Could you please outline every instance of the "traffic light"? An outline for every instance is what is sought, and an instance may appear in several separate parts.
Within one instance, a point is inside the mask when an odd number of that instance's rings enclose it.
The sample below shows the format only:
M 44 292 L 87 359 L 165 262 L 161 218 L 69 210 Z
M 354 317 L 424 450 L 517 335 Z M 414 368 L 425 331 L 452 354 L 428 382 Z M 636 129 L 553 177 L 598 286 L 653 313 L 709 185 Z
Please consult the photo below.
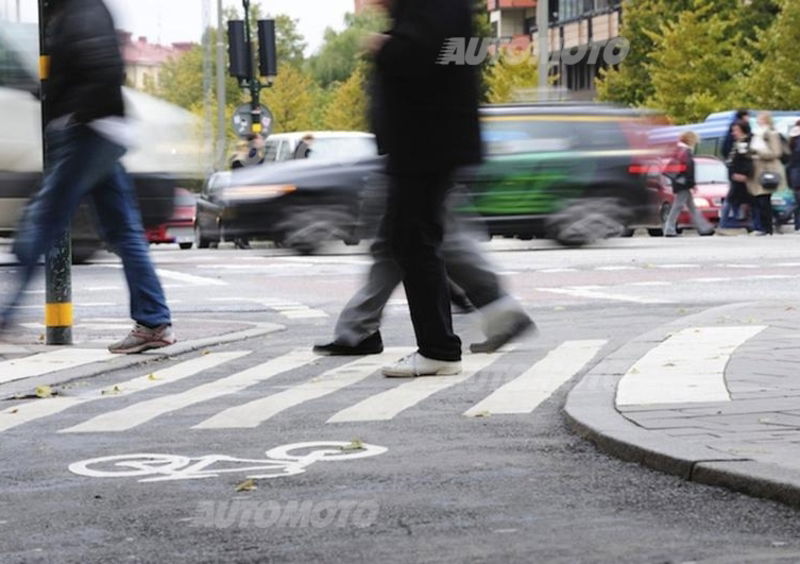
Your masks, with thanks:
M 241 20 L 229 20 L 228 25 L 229 55 L 230 67 L 230 75 L 241 80 L 250 80 L 253 78 L 251 57 L 250 54 L 250 45 L 247 36 L 245 22 Z
M 259 51 L 259 64 L 260 76 L 265 77 L 273 77 L 277 76 L 276 36 L 274 20 L 258 20 L 258 27 Z

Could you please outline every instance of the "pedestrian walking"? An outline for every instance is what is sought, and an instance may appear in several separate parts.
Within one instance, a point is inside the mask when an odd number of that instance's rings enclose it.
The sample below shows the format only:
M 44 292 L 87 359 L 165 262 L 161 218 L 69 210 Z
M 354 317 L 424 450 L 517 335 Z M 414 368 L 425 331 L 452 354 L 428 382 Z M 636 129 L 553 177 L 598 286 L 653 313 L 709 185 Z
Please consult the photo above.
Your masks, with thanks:
M 745 120 L 733 125 L 732 132 L 734 141 L 726 161 L 728 168 L 731 185 L 724 209 L 728 209 L 728 200 L 736 198 L 734 204 L 743 202 L 750 198 L 747 184 L 753 176 L 754 172 L 753 158 L 750 146 L 752 135 L 750 124 Z
M 693 151 L 698 141 L 698 135 L 690 130 L 681 134 L 678 144 L 667 166 L 667 176 L 671 179 L 674 199 L 664 226 L 664 236 L 669 237 L 677 237 L 677 220 L 680 213 L 684 208 L 688 208 L 694 225 L 700 234 L 705 235 L 713 234 L 714 228 L 702 215 L 696 207 L 693 198 L 693 191 L 696 185 L 695 176 L 695 164 Z
M 786 168 L 788 185 L 794 193 L 795 197 L 795 205 L 793 213 L 794 217 L 794 227 L 796 232 L 800 233 L 800 121 L 799 119 L 789 132 L 789 148 L 791 152 L 789 158 Z
M 136 326 L 123 340 L 110 346 L 109 351 L 116 353 L 136 353 L 173 344 L 175 340 L 171 323 L 171 314 L 150 257 L 132 182 L 120 161 L 132 141 L 126 120 L 121 87 L 124 80 L 124 66 L 112 16 L 102 0 L 51 0 L 45 40 L 51 57 L 50 74 L 44 96 L 45 138 L 49 157 L 41 188 L 27 208 L 12 247 L 22 266 L 17 288 L 0 316 L 2 325 L 8 328 L 12 312 L 36 272 L 38 261 L 66 231 L 70 220 L 83 198 L 88 198 L 95 207 L 102 235 L 121 258 L 130 294 L 130 312 Z
M 727 158 L 733 147 L 733 143 L 736 141 L 732 130 L 734 125 L 743 122 L 747 122 L 749 126 L 751 116 L 748 109 L 738 109 L 736 112 L 732 120 L 729 125 L 726 135 L 721 148 L 721 154 L 723 158 Z
M 419 351 L 384 369 L 384 375 L 395 377 L 456 374 L 461 371 L 461 341 L 453 332 L 447 274 L 441 252 L 444 230 L 445 199 L 456 167 L 481 162 L 481 143 L 478 119 L 478 85 L 477 68 L 471 65 L 437 65 L 439 54 L 449 37 L 472 37 L 472 14 L 470 0 L 392 0 L 384 2 L 390 11 L 392 25 L 388 33 L 372 35 L 367 43 L 375 63 L 373 125 L 381 152 L 387 154 L 388 195 L 386 211 L 378 231 L 401 270 Z
M 748 218 L 743 212 L 743 208 L 746 204 L 752 210 L 753 200 L 747 189 L 746 180 L 740 181 L 733 180 L 733 174 L 732 165 L 734 156 L 743 154 L 739 151 L 745 147 L 749 153 L 749 143 L 752 129 L 748 120 L 741 120 L 731 125 L 732 142 L 729 146 L 728 152 L 723 155 L 729 172 L 730 186 L 720 214 L 720 228 L 726 229 L 742 227 L 742 222 Z M 752 160 L 749 160 L 750 166 L 746 175 L 752 175 Z
M 486 340 L 480 343 L 473 343 L 469 349 L 474 353 L 491 353 L 524 333 L 535 330 L 535 325 L 518 302 L 505 291 L 500 280 L 466 226 L 466 222 L 452 213 L 448 213 L 442 250 L 448 276 L 477 310 Z M 368 274 L 367 283 L 353 296 L 339 316 L 334 331 L 334 338 L 331 342 L 314 346 L 314 352 L 326 355 L 363 355 L 380 353 L 383 349 L 380 327 L 383 310 L 390 297 L 403 279 L 403 271 L 387 249 L 387 241 L 379 238 L 372 246 L 373 263 Z M 451 195 L 450 210 L 455 206 Z
M 753 176 L 749 178 L 747 184 L 748 190 L 754 199 L 754 213 L 758 218 L 753 235 L 761 236 L 773 234 L 773 213 L 771 198 L 774 192 L 787 186 L 784 165 L 781 160 L 783 153 L 783 143 L 780 135 L 775 129 L 771 114 L 767 112 L 760 112 L 757 117 L 757 122 L 762 131 L 752 137 L 750 147 L 753 158 Z

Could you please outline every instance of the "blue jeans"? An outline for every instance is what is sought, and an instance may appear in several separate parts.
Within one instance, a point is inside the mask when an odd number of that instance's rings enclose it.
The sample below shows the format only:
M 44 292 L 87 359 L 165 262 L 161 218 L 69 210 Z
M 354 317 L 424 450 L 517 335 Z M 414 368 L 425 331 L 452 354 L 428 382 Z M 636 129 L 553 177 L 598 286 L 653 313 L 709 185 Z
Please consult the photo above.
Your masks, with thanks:
M 90 199 L 95 210 L 101 234 L 121 257 L 130 295 L 130 313 L 133 320 L 150 328 L 171 323 L 171 315 L 160 283 L 151 260 L 132 181 L 118 160 L 126 153 L 124 148 L 106 139 L 85 125 L 75 125 L 64 128 L 48 128 L 46 135 L 49 163 L 41 189 L 27 208 L 14 243 L 14 251 L 23 266 L 20 288 L 9 305 L 16 305 L 35 272 L 40 257 L 50 249 L 68 228 L 69 222 L 85 196 Z

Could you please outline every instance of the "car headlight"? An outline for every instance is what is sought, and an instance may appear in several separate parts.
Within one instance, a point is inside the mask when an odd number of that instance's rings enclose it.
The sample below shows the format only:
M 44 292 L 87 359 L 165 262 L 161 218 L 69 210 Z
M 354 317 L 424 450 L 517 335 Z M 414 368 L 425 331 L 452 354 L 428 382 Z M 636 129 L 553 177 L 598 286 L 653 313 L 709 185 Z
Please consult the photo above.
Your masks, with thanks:
M 254 185 L 236 186 L 225 188 L 223 194 L 225 200 L 252 200 L 269 199 L 290 193 L 297 190 L 297 186 L 287 184 L 277 185 Z
M 706 208 L 711 207 L 711 205 L 708 199 L 700 197 L 695 197 L 694 199 L 694 203 L 696 207 L 701 208 Z

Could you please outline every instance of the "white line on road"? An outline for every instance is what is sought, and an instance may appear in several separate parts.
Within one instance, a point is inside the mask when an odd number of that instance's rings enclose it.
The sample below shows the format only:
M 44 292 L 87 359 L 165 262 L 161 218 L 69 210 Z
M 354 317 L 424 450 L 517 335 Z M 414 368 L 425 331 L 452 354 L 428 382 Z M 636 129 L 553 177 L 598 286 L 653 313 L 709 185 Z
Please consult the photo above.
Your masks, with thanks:
M 734 351 L 740 346 L 764 330 L 766 326 L 739 326 L 735 327 L 711 327 L 687 328 L 673 335 L 651 350 L 635 363 L 619 382 L 616 398 L 617 406 L 681 403 L 731 401 L 725 382 L 725 368 Z
M 0 362 L 0 383 L 5 383 L 26 378 L 44 375 L 52 372 L 66 370 L 97 362 L 106 362 L 117 356 L 103 349 L 62 349 L 18 359 Z
M 157 269 L 157 274 L 162 278 L 190 284 L 194 286 L 226 286 L 229 284 L 222 280 L 197 276 L 175 271 L 163 269 Z
M 646 281 L 642 282 L 638 282 L 625 284 L 628 286 L 647 287 L 659 287 L 670 286 L 674 284 L 670 282 L 660 281 Z
M 551 269 L 545 269 L 535 271 L 541 273 L 567 273 L 578 272 L 578 269 L 572 268 L 553 268 Z
M 393 388 L 372 396 L 354 405 L 335 414 L 327 421 L 328 423 L 366 421 L 390 420 L 400 413 L 412 407 L 433 395 L 465 381 L 497 359 L 497 355 L 480 354 L 465 356 L 462 362 L 463 372 L 457 376 L 425 377 L 417 378 Z
M 702 266 L 698 264 L 653 264 L 651 267 L 659 269 L 692 269 L 699 268 Z
M 155 371 L 151 374 L 120 383 L 111 389 L 112 393 L 103 394 L 103 390 L 95 390 L 84 395 L 72 397 L 60 396 L 37 400 L 12 407 L 0 412 L 0 431 L 4 431 L 31 421 L 61 412 L 73 406 L 103 399 L 110 399 L 128 395 L 178 381 L 240 357 L 250 354 L 249 352 L 227 352 L 225 353 L 212 353 L 161 370 Z
M 474 416 L 485 413 L 494 414 L 523 414 L 532 412 L 559 388 L 588 364 L 606 344 L 606 340 L 589 340 L 585 341 L 568 341 L 548 353 L 546 357 L 515 379 L 499 388 L 483 400 L 465 412 L 465 416 Z
M 222 396 L 237 393 L 280 374 L 299 368 L 319 358 L 320 357 L 308 350 L 297 350 L 241 372 L 192 388 L 181 393 L 162 396 L 140 402 L 116 411 L 105 413 L 76 426 L 60 431 L 63 432 L 106 432 L 130 430 L 157 417 L 186 407 Z
M 279 413 L 308 401 L 318 399 L 357 383 L 372 375 L 384 365 L 412 352 L 413 348 L 393 348 L 385 350 L 382 354 L 363 358 L 328 371 L 309 381 L 281 392 L 225 410 L 193 427 L 199 429 L 255 428 Z
M 632 266 L 615 266 L 605 266 L 597 267 L 593 270 L 600 271 L 607 271 L 611 272 L 618 271 L 636 271 L 641 270 L 641 268 Z
M 626 296 L 598 291 L 594 289 L 599 287 L 577 287 L 575 288 L 537 288 L 537 291 L 561 294 L 579 298 L 618 301 L 646 304 L 660 304 L 673 303 L 667 300 L 634 296 Z

